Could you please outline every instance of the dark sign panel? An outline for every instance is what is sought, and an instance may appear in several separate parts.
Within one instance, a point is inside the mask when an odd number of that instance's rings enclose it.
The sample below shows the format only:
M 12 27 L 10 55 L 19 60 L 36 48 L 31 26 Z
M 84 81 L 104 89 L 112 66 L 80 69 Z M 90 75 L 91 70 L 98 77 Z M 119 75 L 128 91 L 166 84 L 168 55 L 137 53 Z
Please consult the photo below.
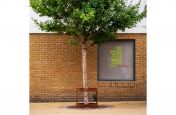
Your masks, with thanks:
M 99 80 L 110 80 L 108 81 L 115 80 L 134 80 L 135 68 L 134 61 L 135 53 L 134 55 L 135 45 L 134 40 L 118 40 L 116 41 L 109 41 L 100 45 L 99 44 L 98 55 L 99 57 L 98 62 L 99 60 L 98 67 L 98 74 Z

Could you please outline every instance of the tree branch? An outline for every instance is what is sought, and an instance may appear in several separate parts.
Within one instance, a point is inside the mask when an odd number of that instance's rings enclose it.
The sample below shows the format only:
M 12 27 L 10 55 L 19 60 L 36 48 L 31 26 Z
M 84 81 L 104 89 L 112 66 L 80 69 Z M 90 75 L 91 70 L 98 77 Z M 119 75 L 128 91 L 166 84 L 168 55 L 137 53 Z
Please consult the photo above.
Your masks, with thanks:
M 95 45 L 95 42 L 91 43 L 87 48 L 88 49 L 94 45 Z

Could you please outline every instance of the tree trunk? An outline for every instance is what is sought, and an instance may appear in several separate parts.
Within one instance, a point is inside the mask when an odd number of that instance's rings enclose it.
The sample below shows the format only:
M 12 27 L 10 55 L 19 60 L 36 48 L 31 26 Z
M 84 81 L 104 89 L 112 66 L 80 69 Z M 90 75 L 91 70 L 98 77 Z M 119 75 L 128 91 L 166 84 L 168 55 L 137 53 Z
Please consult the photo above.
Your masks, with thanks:
M 87 55 L 86 43 L 84 40 L 82 43 L 82 65 L 83 79 L 83 88 L 88 88 L 87 73 L 87 57 L 86 59 Z M 88 91 L 87 90 L 83 92 L 84 104 L 84 105 L 88 105 L 89 103 L 88 95 Z

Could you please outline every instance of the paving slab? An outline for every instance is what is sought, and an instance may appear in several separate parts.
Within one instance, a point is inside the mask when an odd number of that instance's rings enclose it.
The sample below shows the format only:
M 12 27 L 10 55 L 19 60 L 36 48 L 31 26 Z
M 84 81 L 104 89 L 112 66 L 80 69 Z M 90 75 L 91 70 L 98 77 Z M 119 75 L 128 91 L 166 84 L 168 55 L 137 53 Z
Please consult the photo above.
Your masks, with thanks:
M 75 105 L 75 103 L 71 102 L 64 102 L 46 103 L 30 103 L 30 115 L 146 115 L 146 101 L 122 101 L 120 102 L 99 102 L 99 105 L 105 106 L 107 107 L 93 108 L 83 108 L 85 109 L 77 108 L 71 108 L 69 107 Z

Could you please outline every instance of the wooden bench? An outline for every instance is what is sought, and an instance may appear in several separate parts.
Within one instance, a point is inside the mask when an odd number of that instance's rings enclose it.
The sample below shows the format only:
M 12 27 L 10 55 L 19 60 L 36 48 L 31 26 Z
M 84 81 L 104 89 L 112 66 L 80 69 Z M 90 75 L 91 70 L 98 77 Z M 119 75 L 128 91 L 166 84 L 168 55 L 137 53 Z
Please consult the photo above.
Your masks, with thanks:
M 80 108 L 89 107 L 93 108 L 97 108 L 98 106 L 98 100 L 97 96 L 98 98 L 97 88 L 76 88 L 76 106 Z M 79 95 L 81 92 L 82 96 L 84 92 L 88 92 L 88 96 L 90 99 L 90 95 L 89 95 L 91 92 L 96 93 L 92 96 L 93 100 L 94 101 L 90 101 L 88 105 L 84 105 L 84 102 L 83 101 L 79 102 Z

